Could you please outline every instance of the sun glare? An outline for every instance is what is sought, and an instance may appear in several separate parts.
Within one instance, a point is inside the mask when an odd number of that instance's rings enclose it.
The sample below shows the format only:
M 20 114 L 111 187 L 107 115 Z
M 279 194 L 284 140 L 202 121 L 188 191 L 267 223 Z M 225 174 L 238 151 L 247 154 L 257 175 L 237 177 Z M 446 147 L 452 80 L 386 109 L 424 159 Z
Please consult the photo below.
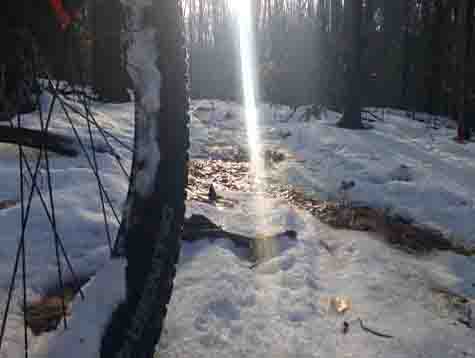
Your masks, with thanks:
M 252 0 L 231 0 L 231 5 L 238 19 L 242 83 L 243 89 L 245 115 L 250 153 L 252 169 L 257 182 L 262 178 L 263 172 L 260 143 L 258 129 L 258 115 L 256 99 L 256 82 L 255 67 L 256 69 L 255 59 L 253 26 L 252 13 Z
M 256 90 L 257 86 L 256 65 L 254 31 L 254 24 L 252 8 L 252 0 L 232 0 L 232 8 L 237 18 L 239 38 L 241 70 L 243 97 L 244 114 L 245 118 L 250 156 L 250 174 L 254 181 L 255 192 L 254 202 L 256 231 L 261 233 L 270 232 L 271 227 L 266 214 L 269 211 L 271 203 L 266 198 L 264 194 L 265 187 L 265 171 L 260 138 L 259 133 L 259 112 L 257 108 L 257 97 Z M 272 240 L 266 241 L 267 249 L 274 249 L 269 246 L 275 245 Z

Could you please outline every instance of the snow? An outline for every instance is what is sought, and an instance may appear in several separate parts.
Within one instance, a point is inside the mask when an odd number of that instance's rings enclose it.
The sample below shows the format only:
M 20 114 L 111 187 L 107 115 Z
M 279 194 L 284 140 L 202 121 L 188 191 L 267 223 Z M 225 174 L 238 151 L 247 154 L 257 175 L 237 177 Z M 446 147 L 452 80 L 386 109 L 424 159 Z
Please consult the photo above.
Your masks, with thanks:
M 265 235 L 291 230 L 298 232 L 297 240 L 284 240 L 271 251 L 276 256 L 253 267 L 246 250 L 225 239 L 183 243 L 174 292 L 159 350 L 160 358 L 181 357 L 425 357 L 438 358 L 475 356 L 475 332 L 458 321 L 465 313 L 439 290 L 474 299 L 475 295 L 475 259 L 448 252 L 422 257 L 410 256 L 386 245 L 383 239 L 375 234 L 331 229 L 306 212 L 298 210 L 281 200 L 258 197 L 261 207 L 256 207 L 256 194 L 222 191 L 218 193 L 238 203 L 232 208 L 220 208 L 203 203 L 188 202 L 187 215 L 202 214 L 229 231 L 252 236 L 261 230 L 261 208 L 265 208 Z M 304 109 L 300 109 L 287 121 L 291 112 L 286 106 L 260 107 L 264 147 L 282 150 L 288 159 L 267 172 L 275 181 L 288 182 L 324 197 L 347 196 L 355 202 L 388 207 L 422 222 L 437 226 L 470 245 L 474 239 L 473 208 L 475 144 L 462 146 L 452 142 L 453 130 L 444 128 L 433 130 L 391 112 L 370 131 L 354 132 L 335 127 L 339 115 L 329 112 L 324 120 L 300 121 Z M 83 155 L 74 159 L 52 156 L 52 170 L 59 231 L 79 277 L 94 277 L 85 288 L 86 300 L 75 298 L 69 329 L 29 338 L 33 345 L 30 357 L 97 357 L 102 330 L 111 312 L 124 295 L 124 261 L 110 261 L 94 176 Z M 226 157 L 234 146 L 243 145 L 247 137 L 239 105 L 217 101 L 195 101 L 192 122 L 192 157 Z M 26 243 L 28 267 L 27 277 L 29 301 L 38 297 L 57 280 L 53 238 L 39 200 L 35 195 Z M 20 209 L 16 206 L 0 211 L 0 301 L 5 301 L 19 231 Z M 96 118 L 107 130 L 132 147 L 133 139 L 133 105 L 93 105 Z M 104 185 L 117 208 L 124 202 L 128 182 L 110 153 L 97 153 Z M 21 308 L 21 284 L 18 280 L 5 342 L 0 351 L 0 357 L 22 357 L 23 335 Z M 18 199 L 18 176 L 16 147 L 5 145 L 0 149 L 0 200 Z M 344 315 L 336 313 L 330 302 L 337 297 L 346 297 L 352 305 Z M 110 141 L 128 168 L 131 163 L 131 154 L 115 142 Z M 361 328 L 359 319 L 372 329 L 395 337 L 390 340 L 375 336 Z M 87 131 L 83 120 L 73 114 L 81 138 L 87 143 Z M 54 132 L 67 133 L 67 124 L 54 120 Z M 352 180 L 356 185 L 342 193 L 341 182 Z M 109 219 L 114 237 L 118 227 L 109 211 Z M 348 334 L 341 333 L 344 321 L 350 325 Z M 34 127 L 34 119 L 28 116 L 24 120 Z M 280 133 L 290 132 L 292 136 L 282 139 Z M 40 188 L 47 193 L 44 182 Z
M 159 111 L 160 105 L 160 95 L 161 75 L 156 64 L 158 60 L 157 38 L 158 34 L 152 26 L 144 27 L 143 20 L 145 13 L 152 4 L 152 0 L 124 0 L 123 3 L 131 10 L 129 38 L 129 46 L 127 49 L 127 70 L 132 79 L 136 91 L 138 91 L 140 98 L 140 103 L 146 113 L 155 113 Z
M 457 289 L 458 272 L 452 270 L 452 265 L 460 266 L 467 282 L 475 281 L 474 264 L 462 257 L 446 254 L 421 261 L 390 249 L 383 243 L 362 233 L 338 232 L 329 229 L 307 214 L 290 208 L 283 202 L 273 201 L 270 215 L 275 229 L 287 228 L 299 231 L 299 243 L 288 251 L 252 270 L 242 256 L 242 252 L 228 241 L 184 243 L 165 331 L 159 349 L 160 357 L 210 357 L 219 356 L 242 357 L 312 357 L 329 356 L 408 357 L 416 356 L 439 357 L 460 357 L 473 355 L 474 332 L 461 325 L 454 325 L 455 317 L 439 315 L 439 307 L 430 290 L 433 281 L 465 294 L 475 294 L 473 288 Z M 81 320 L 71 321 L 71 331 L 51 341 L 62 347 L 74 345 L 80 349 L 69 353 L 71 357 L 97 356 L 92 351 L 86 356 L 88 345 L 74 344 L 88 331 L 83 329 L 87 317 L 95 317 L 93 312 L 74 312 Z M 226 213 L 206 204 L 193 203 L 188 213 L 205 213 L 215 220 L 248 227 L 255 216 L 253 212 L 244 213 L 239 207 Z M 351 298 L 351 310 L 342 317 L 331 310 L 328 301 L 337 295 Z M 360 317 L 368 326 L 394 336 L 390 341 L 369 335 L 357 323 Z M 108 270 L 100 276 L 109 278 L 102 282 L 119 282 L 123 266 L 118 269 Z M 85 294 L 104 293 L 104 287 L 99 284 L 87 289 Z M 236 195 L 244 205 L 251 207 L 249 194 Z M 345 336 L 340 332 L 344 320 L 350 324 L 350 333 Z M 324 240 L 334 248 L 332 255 L 320 244 Z M 92 306 L 81 304 L 78 308 Z
M 134 185 L 134 189 L 143 197 L 152 192 L 158 172 L 158 167 L 160 159 L 160 153 L 156 136 L 158 132 L 158 121 L 155 119 L 148 119 L 143 121 L 139 121 L 136 126 L 137 136 L 137 146 L 142 149 L 136 150 L 136 159 L 138 163 L 143 163 L 143 166 L 138 170 Z M 146 119 L 147 114 L 142 114 Z
M 475 216 L 475 143 L 469 143 L 463 146 L 453 141 L 457 131 L 445 127 L 446 121 L 441 123 L 440 129 L 436 130 L 426 124 L 403 117 L 401 112 L 386 110 L 384 121 L 371 122 L 375 129 L 364 131 L 341 130 L 336 125 L 340 114 L 328 111 L 322 120 L 313 119 L 307 122 L 303 120 L 305 107 L 299 108 L 294 115 L 288 107 L 263 105 L 260 107 L 262 131 L 265 147 L 276 148 L 286 154 L 289 160 L 272 173 L 272 179 L 304 188 L 310 195 L 316 195 L 324 199 L 348 199 L 356 205 L 366 205 L 388 209 L 395 214 L 411 218 L 418 222 L 438 229 L 454 240 L 469 247 L 475 247 L 475 226 L 472 221 Z M 228 146 L 245 146 L 246 141 L 242 111 L 236 104 L 214 101 L 215 111 L 204 110 L 210 106 L 210 101 L 200 101 L 195 104 L 195 117 L 193 131 L 197 138 L 191 148 L 194 154 L 201 157 L 219 156 Z M 356 185 L 349 190 L 341 191 L 342 181 L 353 181 Z M 203 142 L 216 143 L 216 148 L 202 146 Z M 282 133 L 291 133 L 287 138 L 283 138 Z M 229 111 L 235 115 L 226 116 Z
M 363 233 L 331 230 L 306 213 L 289 208 L 284 202 L 275 201 L 269 202 L 271 222 L 275 230 L 292 229 L 298 231 L 298 244 L 254 269 L 249 269 L 234 246 L 224 240 L 214 244 L 203 242 L 184 245 L 165 331 L 159 349 L 160 357 L 320 357 L 324 356 L 393 357 L 460 357 L 474 354 L 475 332 L 461 325 L 453 325 L 454 315 L 446 317 L 438 314 L 438 304 L 431 290 L 433 281 L 467 295 L 475 295 L 475 288 L 459 286 L 455 283 L 475 281 L 474 261 L 445 254 L 421 261 L 387 247 L 383 242 Z M 256 212 L 242 210 L 242 206 L 224 211 L 205 204 L 191 204 L 191 213 L 205 213 L 215 221 L 233 223 L 233 229 L 255 227 Z M 351 309 L 346 315 L 337 315 L 329 306 L 329 300 L 335 297 L 348 297 L 351 301 Z M 360 317 L 368 327 L 395 336 L 392 340 L 381 339 L 364 332 L 357 322 Z M 235 195 L 246 208 L 252 207 L 249 195 Z M 341 333 L 343 321 L 350 323 L 350 332 L 347 336 Z M 460 271 L 455 271 L 447 261 L 458 260 Z M 335 249 L 330 253 L 321 245 L 322 240 Z
M 157 30 L 149 24 L 145 24 L 144 17 L 152 5 L 152 1 L 136 0 L 123 1 L 127 7 L 131 9 L 130 24 L 131 28 L 128 32 L 127 65 L 128 72 L 133 81 L 134 87 L 139 99 L 136 110 L 137 125 L 136 123 L 137 148 L 141 148 L 136 153 L 136 161 L 142 164 L 137 172 L 134 188 L 140 195 L 145 196 L 153 190 L 157 174 L 160 157 L 158 141 L 158 115 L 160 108 L 161 73 L 158 68 L 159 53 L 158 48 L 159 43 Z
M 130 12 L 127 37 L 127 70 L 132 80 L 134 87 L 134 92 L 137 96 L 135 103 L 135 140 L 136 144 L 134 156 L 135 165 L 134 172 L 134 181 L 131 186 L 130 195 L 127 197 L 123 213 L 123 226 L 125 232 L 132 221 L 129 216 L 130 208 L 134 206 L 134 198 L 138 195 L 145 197 L 153 191 L 157 179 L 160 159 L 159 140 L 159 126 L 158 119 L 160 107 L 161 74 L 158 67 L 159 60 L 158 39 L 158 31 L 150 24 L 145 24 L 145 17 L 150 10 L 153 2 L 149 0 L 123 0 L 123 3 Z M 122 254 L 125 246 L 124 238 L 122 234 L 118 237 L 116 249 L 118 254 Z
M 77 277 L 82 278 L 89 277 L 99 271 L 107 263 L 110 256 L 99 199 L 97 181 L 83 154 L 73 159 L 50 154 L 50 162 L 58 232 Z M 49 222 L 37 194 L 35 193 L 25 237 L 27 271 L 26 276 L 28 301 L 33 301 L 58 283 L 54 239 Z M 0 211 L 0 242 L 0 314 L 3 315 L 16 251 L 19 243 L 20 223 L 20 207 L 18 205 Z M 131 147 L 133 142 L 133 108 L 130 104 L 114 105 L 93 106 L 92 111 L 100 124 Z M 0 353 L 0 357 L 20 357 L 23 350 L 23 337 L 21 271 L 21 265 L 15 285 L 16 290 L 10 309 L 11 313 L 7 322 L 7 332 Z M 120 216 L 120 208 L 125 198 L 128 184 L 116 160 L 108 153 L 96 153 L 102 181 L 116 210 Z M 0 146 L 0 176 L 2 180 L 0 187 L 0 200 L 19 200 L 19 184 L 18 151 L 16 146 L 4 144 Z M 71 136 L 72 132 L 59 105 L 55 105 L 55 117 L 51 124 L 51 131 Z M 82 141 L 86 144 L 89 142 L 86 122 L 77 115 L 72 115 L 72 120 L 75 124 Z M 38 179 L 38 184 L 49 206 L 46 171 L 42 165 Z M 127 169 L 131 163 L 131 154 L 118 144 L 114 149 Z M 108 208 L 108 218 L 112 239 L 116 234 L 119 226 Z M 24 126 L 39 128 L 39 121 L 31 115 L 23 116 Z M 73 277 L 63 258 L 62 263 L 64 281 L 71 282 Z M 38 151 L 25 149 L 31 167 L 34 167 Z M 42 339 L 29 334 L 29 342 L 34 346 L 40 343 Z M 99 140 L 102 136 L 93 128 L 93 136 Z M 30 185 L 26 185 L 26 191 L 29 195 Z M 86 148 L 91 157 L 90 146 Z

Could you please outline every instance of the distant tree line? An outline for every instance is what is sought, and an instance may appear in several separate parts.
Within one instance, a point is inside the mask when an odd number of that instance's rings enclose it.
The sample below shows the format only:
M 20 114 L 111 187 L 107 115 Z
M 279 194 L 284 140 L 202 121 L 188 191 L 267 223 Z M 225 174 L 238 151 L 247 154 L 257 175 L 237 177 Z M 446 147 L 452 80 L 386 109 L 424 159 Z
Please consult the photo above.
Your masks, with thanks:
M 292 105 L 307 103 L 317 103 L 343 110 L 349 89 L 348 85 L 357 83 L 361 104 L 371 106 L 388 106 L 437 114 L 449 114 L 456 119 L 475 112 L 475 58 L 472 54 L 474 46 L 474 0 L 320 0 L 253 0 L 258 49 L 260 93 L 263 100 Z M 236 67 L 238 60 L 236 49 L 236 37 L 229 0 L 183 0 L 188 28 L 188 39 L 192 62 L 191 70 L 193 95 L 197 97 L 236 97 L 240 95 Z M 357 48 L 361 73 L 358 81 L 347 76 L 352 64 L 353 41 L 358 41 Z M 459 108 L 462 100 L 464 109 Z
M 448 114 L 462 122 L 475 111 L 475 85 L 474 28 L 473 24 L 475 0 L 333 0 L 253 0 L 253 7 L 257 47 L 259 95 L 262 101 L 292 105 L 315 103 L 342 110 L 357 89 L 358 100 L 362 106 L 388 106 L 437 114 Z M 235 18 L 232 13 L 231 0 L 181 0 L 185 17 L 189 52 L 192 96 L 196 98 L 240 99 L 239 58 Z M 85 77 L 103 99 L 115 101 L 128 99 L 125 89 L 129 84 L 125 69 L 121 33 L 126 25 L 124 11 L 119 0 L 88 0 L 82 4 L 82 22 L 79 50 L 72 58 L 81 57 Z M 58 34 L 53 34 L 54 41 L 45 45 L 52 58 L 53 68 L 57 77 L 78 80 L 67 69 L 67 46 L 58 46 Z M 46 22 L 52 19 L 43 12 L 36 15 Z M 359 66 L 356 78 L 352 70 L 355 65 Z M 65 3 L 82 3 L 82 1 L 64 0 Z

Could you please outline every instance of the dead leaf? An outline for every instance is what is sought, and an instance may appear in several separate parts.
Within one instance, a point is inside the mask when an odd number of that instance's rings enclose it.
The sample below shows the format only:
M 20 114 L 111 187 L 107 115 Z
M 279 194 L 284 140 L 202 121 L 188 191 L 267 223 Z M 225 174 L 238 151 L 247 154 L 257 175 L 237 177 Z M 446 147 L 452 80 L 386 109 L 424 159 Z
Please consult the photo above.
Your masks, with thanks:
M 344 314 L 346 312 L 351 309 L 351 302 L 349 298 L 340 296 L 332 299 L 331 303 L 336 312 L 340 314 Z

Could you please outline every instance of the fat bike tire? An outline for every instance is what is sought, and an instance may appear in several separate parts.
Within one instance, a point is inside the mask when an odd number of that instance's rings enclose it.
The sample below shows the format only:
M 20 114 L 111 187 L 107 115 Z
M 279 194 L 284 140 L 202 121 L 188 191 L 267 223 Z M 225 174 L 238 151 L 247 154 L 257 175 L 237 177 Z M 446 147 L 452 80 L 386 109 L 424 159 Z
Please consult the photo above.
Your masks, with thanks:
M 156 178 L 154 178 L 153 190 L 145 196 L 139 193 L 136 184 L 142 180 L 144 162 L 138 160 L 141 142 L 138 132 L 140 125 L 137 121 L 137 110 L 134 156 L 132 167 L 132 173 L 123 221 L 119 232 L 124 238 L 123 254 L 127 259 L 126 273 L 126 300 L 116 308 L 103 334 L 100 354 L 101 358 L 152 358 L 162 333 L 167 310 L 167 306 L 170 302 L 179 254 L 185 213 L 186 189 L 188 173 L 189 123 L 188 109 L 189 105 L 186 49 L 184 45 L 184 38 L 182 12 L 179 0 L 163 0 L 154 2 L 154 14 L 160 14 L 156 25 L 159 36 L 159 58 L 156 65 L 161 75 L 160 105 L 157 140 L 159 145 L 160 158 Z

